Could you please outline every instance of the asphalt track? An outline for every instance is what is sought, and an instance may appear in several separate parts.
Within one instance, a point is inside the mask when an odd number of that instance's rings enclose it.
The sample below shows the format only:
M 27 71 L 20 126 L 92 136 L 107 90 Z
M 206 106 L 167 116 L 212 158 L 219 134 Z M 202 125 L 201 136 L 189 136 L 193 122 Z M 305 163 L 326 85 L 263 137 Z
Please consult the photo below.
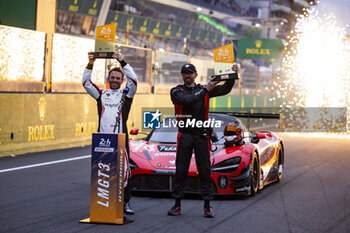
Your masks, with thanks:
M 167 216 L 167 210 L 173 205 L 173 200 L 167 195 L 137 195 L 132 198 L 132 206 L 136 214 L 130 217 L 135 222 L 124 225 L 83 224 L 78 221 L 89 216 L 90 160 L 90 147 L 77 148 L 29 154 L 13 157 L 0 158 L 0 232 L 134 232 L 265 232 L 332 232 L 336 233 L 350 232 L 350 139 L 334 139 L 285 136 L 285 169 L 281 183 L 271 185 L 262 190 L 254 198 L 217 198 L 211 203 L 215 214 L 215 219 L 207 219 L 202 216 L 202 203 L 197 196 L 190 196 L 182 202 L 183 215 L 177 217 Z M 11 168 L 18 168 L 24 166 L 61 160 L 71 158 L 77 159 L 14 170 L 4 170 Z

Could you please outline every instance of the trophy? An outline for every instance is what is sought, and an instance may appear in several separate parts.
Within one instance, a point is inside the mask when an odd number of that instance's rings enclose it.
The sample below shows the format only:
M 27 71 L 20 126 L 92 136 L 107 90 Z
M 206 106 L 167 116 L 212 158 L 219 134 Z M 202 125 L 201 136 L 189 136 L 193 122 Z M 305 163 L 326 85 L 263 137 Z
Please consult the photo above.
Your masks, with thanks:
M 96 29 L 95 47 L 94 58 L 112 58 L 115 51 L 115 41 L 116 27 L 116 23 L 112 23 L 112 24 L 103 25 L 101 26 L 97 26 Z
M 232 79 L 239 79 L 239 75 L 236 71 L 232 70 L 232 67 L 234 63 L 233 43 L 217 48 L 213 50 L 214 58 L 214 75 L 211 77 L 215 77 L 213 81 L 226 81 Z

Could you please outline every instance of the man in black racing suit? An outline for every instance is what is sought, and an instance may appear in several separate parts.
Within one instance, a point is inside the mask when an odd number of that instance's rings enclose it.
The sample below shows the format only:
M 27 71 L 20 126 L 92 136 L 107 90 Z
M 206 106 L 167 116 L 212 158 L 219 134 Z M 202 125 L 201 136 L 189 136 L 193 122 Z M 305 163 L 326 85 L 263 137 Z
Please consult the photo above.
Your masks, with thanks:
M 126 147 L 127 155 L 125 158 L 126 163 L 125 178 L 125 184 L 127 183 L 124 189 L 124 212 L 127 214 L 132 214 L 136 213 L 131 208 L 129 202 L 131 197 L 129 169 L 129 148 L 127 126 L 127 121 L 131 106 L 137 87 L 137 77 L 132 67 L 126 63 L 121 54 L 117 52 L 114 53 L 113 57 L 118 60 L 122 68 L 117 67 L 110 69 L 107 80 L 111 88 L 107 89 L 100 88 L 91 81 L 92 72 L 95 59 L 92 52 L 89 52 L 88 56 L 89 58 L 89 62 L 86 68 L 84 69 L 82 83 L 87 92 L 97 101 L 99 118 L 99 123 L 98 132 L 111 133 L 125 133 L 126 137 Z M 127 80 L 126 86 L 129 90 L 125 97 L 124 103 L 122 105 L 123 91 L 120 87 L 124 80 L 124 76 L 126 76 Z M 116 122 L 118 118 L 120 122 Z
M 201 197 L 204 201 L 204 216 L 212 218 L 214 215 L 210 206 L 210 202 L 213 198 L 213 190 L 210 165 L 210 146 L 208 130 L 201 123 L 196 123 L 208 121 L 209 105 L 209 98 L 228 94 L 234 86 L 234 80 L 228 80 L 222 85 L 216 86 L 217 82 L 212 78 L 206 86 L 203 86 L 194 82 L 198 74 L 194 65 L 190 64 L 186 64 L 181 68 L 181 73 L 184 84 L 175 87 L 171 89 L 171 99 L 174 105 L 178 126 L 175 185 L 173 192 L 173 196 L 175 199 L 175 205 L 168 211 L 168 215 L 181 215 L 181 201 L 184 192 L 185 180 L 188 174 L 189 167 L 193 151 L 194 149 L 196 164 L 200 179 Z M 238 71 L 238 66 L 234 65 L 231 70 Z

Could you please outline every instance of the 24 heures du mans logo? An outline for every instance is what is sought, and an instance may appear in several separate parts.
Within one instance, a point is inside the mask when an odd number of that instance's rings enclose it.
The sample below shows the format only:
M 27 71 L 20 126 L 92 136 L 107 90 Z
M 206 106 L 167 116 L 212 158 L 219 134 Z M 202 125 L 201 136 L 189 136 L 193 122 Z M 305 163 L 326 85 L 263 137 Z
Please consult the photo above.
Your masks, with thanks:
M 111 142 L 108 138 L 107 140 L 103 138 L 100 138 L 100 141 L 98 147 L 95 147 L 95 152 L 110 152 L 110 153 L 114 151 L 115 148 L 109 146 L 111 146 Z

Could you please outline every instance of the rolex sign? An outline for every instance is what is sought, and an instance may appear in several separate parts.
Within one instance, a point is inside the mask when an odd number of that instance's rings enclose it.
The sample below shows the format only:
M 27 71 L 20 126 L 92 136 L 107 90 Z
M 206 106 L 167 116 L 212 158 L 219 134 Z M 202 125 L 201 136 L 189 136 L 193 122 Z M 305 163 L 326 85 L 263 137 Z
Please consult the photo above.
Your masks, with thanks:
M 255 59 L 253 60 L 271 59 L 275 58 L 278 52 L 279 52 L 283 49 L 283 45 L 281 40 L 277 39 L 271 39 L 251 38 L 243 38 L 238 40 L 238 51 L 237 56 L 241 59 Z

